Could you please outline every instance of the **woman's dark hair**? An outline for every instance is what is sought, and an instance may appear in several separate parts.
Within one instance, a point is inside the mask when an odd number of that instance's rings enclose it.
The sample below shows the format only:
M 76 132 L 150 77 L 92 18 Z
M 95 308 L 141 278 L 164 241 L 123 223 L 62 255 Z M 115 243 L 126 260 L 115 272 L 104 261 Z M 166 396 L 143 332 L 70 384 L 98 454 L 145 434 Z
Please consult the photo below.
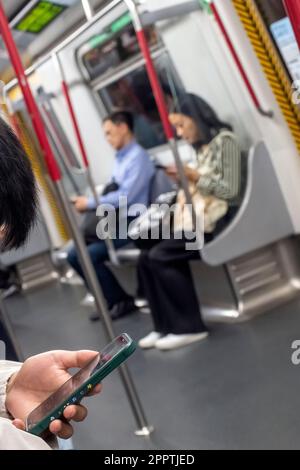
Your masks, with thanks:
M 191 93 L 186 93 L 188 94 L 181 95 L 178 100 L 178 112 L 192 118 L 195 122 L 201 132 L 201 140 L 194 145 L 198 147 L 208 143 L 223 129 L 232 130 L 232 126 L 229 124 L 220 120 L 216 113 L 208 103 L 202 98 Z
M 0 217 L 1 239 L 0 243 L 1 249 L 8 248 L 8 249 L 17 248 L 24 244 L 36 219 L 37 205 L 37 188 L 30 162 L 23 148 L 18 139 L 10 127 L 0 117 Z
M 126 110 L 119 110 L 121 111 L 116 111 L 105 117 L 106 118 L 102 121 L 105 122 L 110 121 L 114 123 L 115 124 L 126 124 L 131 132 L 134 132 L 134 118 L 132 113 Z

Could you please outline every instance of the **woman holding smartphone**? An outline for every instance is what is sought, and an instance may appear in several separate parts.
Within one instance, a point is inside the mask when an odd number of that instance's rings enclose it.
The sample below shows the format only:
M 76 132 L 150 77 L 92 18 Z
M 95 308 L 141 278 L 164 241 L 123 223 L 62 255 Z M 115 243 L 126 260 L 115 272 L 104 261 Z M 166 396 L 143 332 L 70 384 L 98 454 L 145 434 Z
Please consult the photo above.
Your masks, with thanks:
M 202 199 L 204 207 L 205 242 L 211 240 L 222 228 L 238 204 L 241 184 L 241 153 L 237 139 L 230 126 L 220 121 L 216 114 L 204 100 L 192 94 L 187 94 L 179 99 L 179 111 L 170 114 L 169 118 L 176 130 L 178 136 L 193 146 L 196 153 L 196 164 L 192 167 L 185 167 L 186 175 L 189 181 L 193 200 Z M 139 263 L 139 277 L 151 310 L 154 326 L 154 330 L 139 342 L 141 348 L 150 348 L 155 347 L 161 350 L 170 350 L 202 340 L 208 336 L 208 330 L 202 319 L 199 304 L 195 290 L 189 264 L 190 261 L 201 257 L 199 250 L 186 250 L 187 241 L 184 236 L 180 239 L 173 235 L 177 231 L 184 232 L 185 227 L 181 226 L 176 221 L 169 240 L 163 240 L 149 250 L 142 253 Z M 184 211 L 185 197 L 180 191 L 178 201 Z M 170 168 L 169 173 L 175 173 L 174 168 Z M 176 218 L 183 221 L 185 216 Z

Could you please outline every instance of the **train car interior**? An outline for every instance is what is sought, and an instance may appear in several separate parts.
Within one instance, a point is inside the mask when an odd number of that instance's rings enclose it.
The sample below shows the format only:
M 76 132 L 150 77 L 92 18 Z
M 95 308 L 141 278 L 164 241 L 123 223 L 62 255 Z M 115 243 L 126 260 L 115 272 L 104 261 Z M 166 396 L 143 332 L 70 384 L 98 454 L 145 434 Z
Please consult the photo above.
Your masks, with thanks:
M 25 246 L 0 252 L 0 338 L 7 348 L 4 359 L 20 362 L 49 350 L 100 350 L 114 337 L 125 332 L 135 340 L 138 346 L 127 367 L 104 378 L 101 396 L 88 400 L 89 416 L 83 423 L 74 424 L 74 436 L 64 446 L 80 450 L 100 450 L 265 449 L 299 449 L 298 431 L 300 420 L 298 401 L 299 376 L 295 352 L 300 330 L 300 52 L 296 18 L 289 11 L 300 11 L 299 1 L 287 0 L 2 0 L 0 4 L 0 53 L 1 117 L 13 130 L 30 160 L 37 184 L 39 205 L 36 221 Z M 168 216 L 175 202 L 191 222 L 194 242 L 201 234 L 202 245 L 179 255 L 175 229 L 169 233 L 174 251 L 161 251 L 166 241 L 160 234 L 147 241 L 152 224 L 161 229 L 166 219 L 175 227 L 178 213 Z M 109 228 L 101 241 L 100 232 L 101 208 L 108 201 L 117 212 L 117 227 L 122 224 L 122 202 L 114 203 L 113 193 L 140 205 L 147 190 L 146 213 L 126 213 L 125 241 L 121 242 Z M 116 128 L 135 137 L 122 146 L 113 145 L 112 131 Z M 113 304 L 109 283 L 112 278 L 126 299 Z M 183 329 L 194 308 L 200 328 Z M 203 226 L 196 225 L 198 196 L 204 205 Z M 163 323 L 164 310 L 175 327 L 158 331 L 158 323 Z M 137 176 L 136 151 L 144 160 Z M 93 256 L 91 247 L 101 243 L 102 251 Z M 131 233 L 146 233 L 139 244 Z M 150 330 L 158 339 L 148 344 Z M 208 217 L 215 217 L 210 228 L 205 224 Z

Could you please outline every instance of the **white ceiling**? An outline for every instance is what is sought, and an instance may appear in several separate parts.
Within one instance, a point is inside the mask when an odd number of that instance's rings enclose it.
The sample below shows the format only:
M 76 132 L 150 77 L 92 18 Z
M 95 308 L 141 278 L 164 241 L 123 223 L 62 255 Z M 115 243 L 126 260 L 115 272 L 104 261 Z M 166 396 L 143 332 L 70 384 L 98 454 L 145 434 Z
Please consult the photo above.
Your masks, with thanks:
M 4 7 L 6 13 L 9 18 L 11 17 L 19 10 L 28 3 L 29 3 L 29 1 L 23 0 L 2 0 L 2 3 Z M 80 0 L 49 0 L 54 2 L 52 3 L 61 3 L 65 5 L 71 5 L 79 1 Z
M 26 4 L 26 1 L 22 0 L 2 0 L 2 3 L 4 7 L 6 13 L 8 17 L 10 17 L 17 11 L 25 4 Z
M 84 15 L 81 3 L 81 0 L 49 0 L 55 3 L 61 3 L 71 6 L 59 16 L 59 17 L 42 32 L 38 36 L 18 31 L 14 31 L 14 37 L 17 45 L 21 53 L 34 59 L 59 41 L 69 32 L 80 23 L 84 21 Z M 8 18 L 11 20 L 17 12 L 30 1 L 21 0 L 1 0 Z M 7 79 L 7 71 L 10 77 L 11 71 L 10 65 L 4 45 L 0 38 L 0 79 Z M 97 8 L 108 0 L 90 0 L 93 7 Z

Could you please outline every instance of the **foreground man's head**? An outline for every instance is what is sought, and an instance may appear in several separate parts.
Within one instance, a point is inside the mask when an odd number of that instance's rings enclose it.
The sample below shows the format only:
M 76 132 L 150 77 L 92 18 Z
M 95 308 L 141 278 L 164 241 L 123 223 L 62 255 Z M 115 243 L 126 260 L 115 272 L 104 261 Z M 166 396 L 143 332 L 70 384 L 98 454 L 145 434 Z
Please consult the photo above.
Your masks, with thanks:
M 24 244 L 36 219 L 37 203 L 37 189 L 31 165 L 27 156 L 17 137 L 8 125 L 0 117 L 0 236 L 1 240 L 0 244 L 1 250 L 8 249 L 17 248 Z

